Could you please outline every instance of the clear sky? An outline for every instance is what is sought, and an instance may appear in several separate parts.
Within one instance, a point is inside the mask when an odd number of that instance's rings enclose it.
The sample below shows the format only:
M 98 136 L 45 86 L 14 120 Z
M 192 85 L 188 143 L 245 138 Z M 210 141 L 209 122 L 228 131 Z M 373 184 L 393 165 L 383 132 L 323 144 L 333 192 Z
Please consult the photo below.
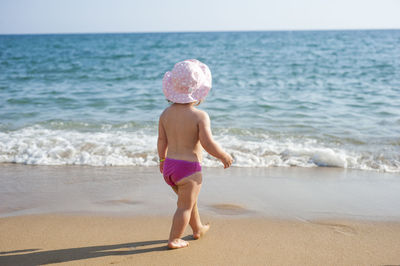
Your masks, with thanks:
M 220 31 L 253 30 L 350 29 L 400 29 L 400 0 L 231 0 L 76 0 L 0 0 L 0 34 L 19 33 L 73 33 L 96 32 L 152 32 L 175 31 Z

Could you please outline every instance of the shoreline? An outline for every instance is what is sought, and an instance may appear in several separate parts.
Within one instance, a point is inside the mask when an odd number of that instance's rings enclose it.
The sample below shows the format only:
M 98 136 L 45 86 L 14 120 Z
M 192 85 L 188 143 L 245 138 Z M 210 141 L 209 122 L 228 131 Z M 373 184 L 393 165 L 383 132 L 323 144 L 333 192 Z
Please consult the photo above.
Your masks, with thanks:
M 253 217 L 298 220 L 327 219 L 341 219 L 383 221 L 400 221 L 400 209 L 396 206 L 400 199 L 400 179 L 398 175 L 393 174 L 331 168 L 231 168 L 225 170 L 221 168 L 203 168 L 203 186 L 199 198 L 199 210 L 206 216 L 249 218 Z M 47 166 L 8 164 L 1 164 L 0 169 L 0 217 L 37 214 L 66 213 L 101 214 L 109 216 L 170 216 L 175 209 L 176 195 L 164 181 L 157 167 L 104 167 L 82 166 Z

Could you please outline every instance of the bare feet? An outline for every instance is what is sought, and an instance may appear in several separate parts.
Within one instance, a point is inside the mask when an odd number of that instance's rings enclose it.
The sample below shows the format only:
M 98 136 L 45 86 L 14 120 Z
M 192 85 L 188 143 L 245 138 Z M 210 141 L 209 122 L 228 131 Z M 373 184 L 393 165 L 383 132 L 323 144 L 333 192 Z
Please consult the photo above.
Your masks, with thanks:
M 203 225 L 201 229 L 199 231 L 195 232 L 193 232 L 193 237 L 194 239 L 198 239 L 202 236 L 209 230 L 210 226 L 210 224 L 206 224 L 204 225 Z
M 189 246 L 189 243 L 187 241 L 180 239 L 175 239 L 173 240 L 168 242 L 168 247 L 171 249 L 176 249 L 185 247 Z

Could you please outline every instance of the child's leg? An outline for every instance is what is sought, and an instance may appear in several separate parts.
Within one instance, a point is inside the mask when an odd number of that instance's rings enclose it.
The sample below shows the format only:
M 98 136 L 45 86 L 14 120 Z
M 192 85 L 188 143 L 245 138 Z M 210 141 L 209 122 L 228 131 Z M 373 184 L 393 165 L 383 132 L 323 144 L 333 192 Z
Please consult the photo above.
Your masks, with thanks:
M 192 209 L 191 216 L 189 221 L 189 225 L 190 225 L 193 231 L 193 235 L 194 239 L 196 239 L 200 238 L 203 234 L 207 232 L 210 226 L 209 224 L 203 225 L 200 218 L 199 211 L 198 213 L 197 201 L 196 201 Z M 175 187 L 171 187 L 178 196 L 178 187 L 176 186 Z
M 197 231 L 202 227 L 202 223 L 201 222 L 199 213 L 198 212 L 197 203 L 196 201 L 192 209 L 191 216 L 189 223 L 193 231 L 193 232 Z
M 198 211 L 197 202 L 196 202 L 193 207 L 190 220 L 189 223 L 193 231 L 193 237 L 196 239 L 200 238 L 200 237 L 208 231 L 210 226 L 209 224 L 203 225 L 200 219 L 200 216 Z
M 191 219 L 193 207 L 197 201 L 198 195 L 200 191 L 202 178 L 201 175 L 201 171 L 194 174 L 181 180 L 177 183 L 178 187 L 177 191 L 178 195 L 177 209 L 174 215 L 168 245 L 171 248 L 175 248 L 186 247 L 189 243 L 181 239 L 185 229 Z

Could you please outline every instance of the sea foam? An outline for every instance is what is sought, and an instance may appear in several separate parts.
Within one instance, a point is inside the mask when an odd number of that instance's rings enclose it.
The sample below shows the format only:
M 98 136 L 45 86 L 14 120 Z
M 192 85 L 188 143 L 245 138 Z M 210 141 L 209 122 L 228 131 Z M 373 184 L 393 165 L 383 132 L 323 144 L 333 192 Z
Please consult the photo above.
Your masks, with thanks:
M 37 125 L 0 133 L 0 163 L 15 163 L 45 165 L 81 165 L 104 166 L 156 166 L 158 162 L 156 146 L 157 142 L 156 128 L 149 128 L 127 131 L 121 129 L 115 130 L 108 129 L 95 132 L 85 132 L 68 129 L 51 129 Z M 284 138 L 277 138 L 271 137 L 267 134 L 260 134 L 251 136 L 235 135 L 230 135 L 222 131 L 215 134 L 215 139 L 234 157 L 234 167 L 288 167 L 292 166 L 303 167 L 328 167 L 349 168 L 367 170 L 375 170 L 389 172 L 400 172 L 400 161 L 398 157 L 386 157 L 380 153 L 376 154 L 364 152 L 357 152 L 344 146 L 337 147 L 319 142 L 313 139 L 302 138 L 298 139 L 292 137 Z M 221 163 L 204 152 L 203 165 L 209 167 L 221 167 Z

